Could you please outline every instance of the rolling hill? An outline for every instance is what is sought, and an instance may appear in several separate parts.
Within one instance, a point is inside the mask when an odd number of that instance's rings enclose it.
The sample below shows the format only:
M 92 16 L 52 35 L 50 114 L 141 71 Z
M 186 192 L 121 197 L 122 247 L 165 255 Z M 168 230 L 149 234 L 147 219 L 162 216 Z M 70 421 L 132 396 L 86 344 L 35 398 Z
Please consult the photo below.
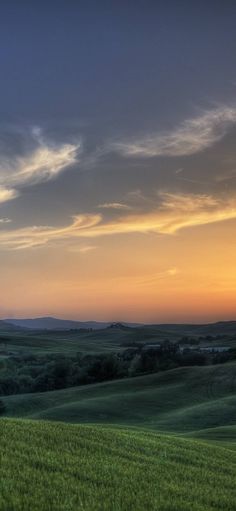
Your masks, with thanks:
M 236 321 L 219 321 L 219 322 L 203 324 L 163 324 L 155 325 L 157 327 L 163 332 L 169 333 L 173 332 L 177 334 L 184 335 L 204 336 L 209 335 L 236 335 Z M 154 325 L 150 325 L 150 327 L 154 326 Z
M 52 317 L 37 317 L 39 318 L 19 319 L 10 318 L 4 320 L 6 323 L 14 325 L 18 327 L 26 328 L 36 330 L 58 330 L 62 331 L 74 329 L 93 329 L 97 330 L 106 328 L 110 326 L 111 322 L 85 321 L 65 320 Z M 139 324 L 135 323 L 129 323 L 128 326 L 139 326 Z
M 95 330 L 39 330 L 25 329 L 2 322 L 0 324 L 0 345 L 4 342 L 4 349 L 10 352 L 21 353 L 33 353 L 37 354 L 54 353 L 74 354 L 78 352 L 93 353 L 116 352 L 141 343 L 158 343 L 168 339 L 172 342 L 178 342 L 183 334 L 179 325 L 179 329 L 168 331 L 163 331 L 157 326 L 146 326 L 132 327 L 118 324 L 114 326 Z M 222 334 L 220 338 L 208 340 L 203 337 L 201 341 L 202 346 L 210 343 L 216 345 L 224 345 L 236 348 L 236 333 L 233 335 L 224 335 Z M 199 335 L 189 335 L 192 340 Z
M 118 325 L 114 327 L 89 331 L 71 330 L 73 331 L 47 330 L 43 331 L 39 330 L 23 330 L 18 327 L 11 327 L 15 329 L 8 332 L 8 336 L 4 336 L 4 343 L 9 351 L 25 353 L 33 352 L 38 353 L 61 353 L 74 354 L 80 351 L 90 353 L 98 353 L 122 350 L 137 342 L 155 342 L 165 339 L 165 334 L 156 328 L 134 327 L 122 326 Z M 169 338 L 174 341 L 179 337 L 172 333 Z M 0 334 L 0 345 L 1 343 L 1 332 Z
M 174 334 L 179 336 L 184 335 L 191 335 L 195 336 L 208 335 L 236 335 L 236 321 L 220 321 L 215 323 L 201 324 L 156 324 L 144 325 L 140 323 L 128 322 L 117 323 L 117 325 L 122 325 L 130 327 L 140 327 L 140 329 L 160 331 L 163 335 Z M 107 322 L 89 321 L 80 321 L 63 319 L 45 316 L 47 317 L 27 318 L 18 319 L 16 318 L 8 318 L 3 320 L 6 324 L 33 330 L 58 330 L 63 331 L 77 329 L 92 329 L 97 330 L 104 329 L 110 326 L 112 323 L 108 321 Z
M 236 459 L 236 451 L 195 441 L 129 429 L 104 428 L 100 426 L 83 426 L 34 421 L 10 420 L 0 420 L 1 450 L 0 509 L 4 510 L 65 511 L 190 511 L 236 511 L 235 473 Z
M 5 322 L 7 321 L 0 320 L 0 334 L 4 334 L 6 332 L 15 332 L 20 329 L 16 326 L 16 325 Z
M 194 367 L 186 367 L 144 376 L 48 392 L 2 397 L 7 407 L 7 416 L 22 417 L 79 423 L 96 423 L 140 427 L 165 432 L 183 434 L 187 433 L 197 436 L 199 430 L 202 439 L 204 430 L 211 430 L 210 437 L 214 439 L 214 428 L 229 426 L 236 426 L 236 363 L 212 366 Z
M 0 479 L 0 511 L 79 511 L 236 511 L 235 473 L 236 469 L 236 362 L 219 365 L 187 367 L 136 377 L 48 392 L 0 397 L 6 406 L 6 415 L 0 419 L 1 454 Z

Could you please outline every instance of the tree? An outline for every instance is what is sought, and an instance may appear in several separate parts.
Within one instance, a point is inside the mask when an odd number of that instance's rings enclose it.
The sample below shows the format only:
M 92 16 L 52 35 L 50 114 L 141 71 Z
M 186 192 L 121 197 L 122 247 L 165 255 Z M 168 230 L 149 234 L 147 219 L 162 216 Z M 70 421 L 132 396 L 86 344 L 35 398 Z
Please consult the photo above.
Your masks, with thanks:
M 6 411 L 6 407 L 4 402 L 0 399 L 0 415 L 3 415 Z

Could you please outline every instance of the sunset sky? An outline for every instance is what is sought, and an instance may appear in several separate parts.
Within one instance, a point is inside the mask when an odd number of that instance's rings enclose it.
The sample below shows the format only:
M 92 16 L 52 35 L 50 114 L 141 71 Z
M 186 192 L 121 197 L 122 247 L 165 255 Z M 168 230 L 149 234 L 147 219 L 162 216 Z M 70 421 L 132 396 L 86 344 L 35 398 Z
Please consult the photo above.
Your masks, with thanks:
M 83 320 L 159 322 L 201 322 L 236 319 L 236 19 L 236 2 L 232 0 L 177 1 L 173 0 L 41 1 L 1 1 L 0 14 L 0 272 L 1 291 L 0 317 L 30 317 L 46 315 Z

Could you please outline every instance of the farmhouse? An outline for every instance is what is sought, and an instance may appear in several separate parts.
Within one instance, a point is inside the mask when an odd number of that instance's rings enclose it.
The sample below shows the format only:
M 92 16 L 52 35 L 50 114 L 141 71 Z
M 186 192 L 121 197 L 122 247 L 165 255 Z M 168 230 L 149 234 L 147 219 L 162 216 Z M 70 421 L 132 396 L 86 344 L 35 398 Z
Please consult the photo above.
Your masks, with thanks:
M 142 350 L 144 351 L 149 350 L 160 350 L 162 346 L 160 345 L 162 344 L 145 344 L 147 345 L 143 346 Z
M 208 346 L 204 347 L 201 347 L 198 349 L 202 352 L 215 353 L 219 353 L 226 352 L 230 350 L 230 347 L 226 346 Z
M 179 345 L 179 347 L 178 348 L 180 353 L 182 353 L 190 351 L 198 351 L 198 346 L 194 345 L 187 344 L 185 345 Z

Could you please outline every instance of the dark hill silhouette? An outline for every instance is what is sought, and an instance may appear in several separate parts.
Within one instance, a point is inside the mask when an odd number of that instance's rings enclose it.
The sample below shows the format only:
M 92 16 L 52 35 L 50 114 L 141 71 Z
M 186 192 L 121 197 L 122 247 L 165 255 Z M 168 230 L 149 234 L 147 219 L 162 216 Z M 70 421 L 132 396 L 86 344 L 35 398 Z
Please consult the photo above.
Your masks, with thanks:
M 41 330 L 63 330 L 86 329 L 93 329 L 95 330 L 107 328 L 111 325 L 111 322 L 84 321 L 65 320 L 52 317 L 38 317 L 40 318 L 20 319 L 15 319 L 11 318 L 4 320 L 7 323 L 16 327 L 21 327 L 30 329 Z M 138 323 L 130 323 L 128 324 L 122 324 L 128 326 L 138 326 Z

